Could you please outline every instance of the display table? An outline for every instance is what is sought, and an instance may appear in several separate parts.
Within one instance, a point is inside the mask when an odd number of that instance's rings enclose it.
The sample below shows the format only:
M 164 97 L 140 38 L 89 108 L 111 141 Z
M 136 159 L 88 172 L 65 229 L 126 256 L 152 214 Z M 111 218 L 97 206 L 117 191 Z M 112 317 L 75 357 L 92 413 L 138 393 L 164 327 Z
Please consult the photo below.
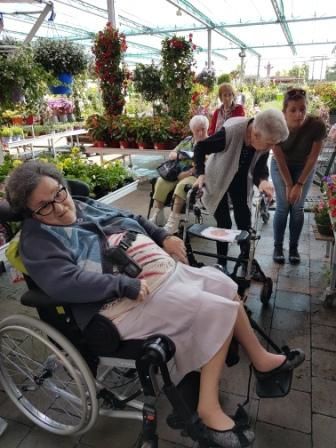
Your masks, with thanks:
M 146 149 L 130 148 L 124 149 L 122 148 L 100 147 L 91 146 L 86 148 L 86 153 L 91 154 L 97 154 L 101 157 L 101 162 L 103 164 L 105 155 L 117 155 L 125 161 L 125 158 L 128 157 L 130 167 L 132 164 L 132 155 L 147 156 L 154 156 L 161 155 L 167 158 L 171 150 L 166 150 Z
M 26 154 L 28 150 L 34 159 L 36 153 L 47 149 L 52 152 L 55 156 L 57 152 L 56 144 L 60 139 L 70 137 L 72 146 L 74 143 L 74 137 L 77 144 L 79 145 L 78 135 L 82 135 L 87 134 L 87 129 L 70 129 L 63 132 L 54 132 L 50 134 L 43 135 L 35 137 L 31 137 L 8 143 L 7 145 L 0 144 L 0 163 L 2 163 L 3 154 L 3 150 L 9 151 L 12 155 L 15 154 L 15 149 L 18 157 L 22 157 L 22 154 Z M 19 151 L 23 149 L 23 152 Z

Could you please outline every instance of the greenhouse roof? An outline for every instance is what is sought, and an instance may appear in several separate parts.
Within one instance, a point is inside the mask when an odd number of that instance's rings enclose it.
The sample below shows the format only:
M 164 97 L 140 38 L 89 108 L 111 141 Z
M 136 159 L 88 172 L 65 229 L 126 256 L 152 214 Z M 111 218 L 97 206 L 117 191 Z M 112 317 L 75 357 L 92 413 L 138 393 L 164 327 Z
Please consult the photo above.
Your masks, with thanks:
M 299 64 L 307 63 L 313 68 L 312 73 L 313 78 L 320 78 L 327 65 L 334 65 L 336 61 L 336 2 L 328 0 L 157 0 L 122 0 L 114 2 L 118 28 L 126 34 L 128 47 L 125 60 L 131 65 L 137 62 L 160 61 L 161 41 L 166 37 L 175 34 L 187 36 L 193 33 L 193 41 L 197 46 L 196 57 L 199 71 L 208 59 L 208 48 L 211 47 L 211 58 L 218 73 L 234 70 L 241 62 L 240 55 L 245 54 L 246 73 L 255 75 L 259 63 L 261 75 L 265 75 L 267 66 L 272 73 Z M 48 15 L 36 33 L 36 37 L 66 38 L 80 42 L 90 47 L 94 34 L 103 28 L 107 20 L 107 3 L 113 0 L 53 0 L 54 12 Z M 24 39 L 31 29 L 38 16 L 32 12 L 44 9 L 46 1 L 14 2 L 0 0 L 0 13 L 3 13 L 3 30 L 2 34 Z

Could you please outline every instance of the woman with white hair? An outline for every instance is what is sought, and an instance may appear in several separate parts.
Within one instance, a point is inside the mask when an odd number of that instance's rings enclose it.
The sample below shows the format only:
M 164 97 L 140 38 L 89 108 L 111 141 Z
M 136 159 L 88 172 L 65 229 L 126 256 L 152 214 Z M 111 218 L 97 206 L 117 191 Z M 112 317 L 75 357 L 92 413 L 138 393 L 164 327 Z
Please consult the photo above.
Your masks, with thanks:
M 231 228 L 232 224 L 229 207 L 228 198 L 229 193 L 233 207 L 234 217 L 238 229 L 247 230 L 251 227 L 251 213 L 250 208 L 254 184 L 271 199 L 273 195 L 273 186 L 268 180 L 269 173 L 267 165 L 267 161 L 270 149 L 277 144 L 287 139 L 289 133 L 287 125 L 283 115 L 279 110 L 270 109 L 259 113 L 255 118 L 238 117 L 227 120 L 220 131 L 197 144 L 194 150 L 194 158 L 198 179 L 194 185 L 204 189 L 202 199 L 204 204 L 210 212 L 214 214 L 218 226 L 224 228 Z M 226 256 L 228 248 L 227 243 L 217 243 L 218 255 Z M 248 247 L 242 248 L 242 256 L 246 258 Z M 226 267 L 226 261 L 219 260 L 220 264 Z M 206 165 L 204 160 L 208 154 L 209 155 Z
M 155 189 L 153 197 L 155 201 L 154 206 L 154 212 L 150 221 L 158 225 L 162 225 L 165 223 L 164 210 L 164 205 L 169 193 L 174 190 L 172 211 L 164 228 L 171 234 L 177 233 L 179 223 L 181 218 L 181 214 L 186 198 L 186 194 L 184 190 L 185 185 L 192 184 L 197 180 L 194 176 L 194 168 L 192 158 L 184 157 L 182 153 L 188 153 L 193 152 L 194 146 L 200 141 L 206 138 L 209 125 L 207 117 L 200 115 L 196 115 L 190 120 L 189 125 L 192 135 L 185 138 L 169 155 L 169 160 L 175 160 L 178 156 L 178 154 L 182 155 L 180 163 L 181 171 L 176 181 L 171 182 L 159 177 L 155 185 Z

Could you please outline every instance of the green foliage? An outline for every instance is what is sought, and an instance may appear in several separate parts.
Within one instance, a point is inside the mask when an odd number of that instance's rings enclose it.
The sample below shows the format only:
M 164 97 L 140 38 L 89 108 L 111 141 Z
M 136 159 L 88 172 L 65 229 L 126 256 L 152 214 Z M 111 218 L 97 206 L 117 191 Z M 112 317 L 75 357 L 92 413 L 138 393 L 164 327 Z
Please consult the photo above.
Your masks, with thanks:
M 101 31 L 96 35 L 92 49 L 95 59 L 95 71 L 100 80 L 100 85 L 102 90 L 103 102 L 107 114 L 112 116 L 121 114 L 125 103 L 125 94 L 126 96 L 129 75 L 128 71 L 122 66 L 123 58 L 123 54 L 127 48 L 126 42 L 124 34 L 120 33 L 108 23 L 103 31 Z
M 336 63 L 335 65 L 328 67 L 327 66 L 326 75 L 326 80 L 329 81 L 336 81 Z
M 306 81 L 308 81 L 309 75 L 309 65 L 307 64 L 304 64 L 300 65 L 295 65 L 290 69 L 288 71 L 288 76 L 299 78 L 301 78 Z
M 328 83 L 319 83 L 314 86 L 312 90 L 317 95 L 319 95 L 325 105 L 329 108 L 330 112 L 335 114 L 336 112 L 336 82 L 332 82 Z
M 193 75 L 192 68 L 194 64 L 193 51 L 196 47 L 192 42 L 192 35 L 189 35 L 189 41 L 182 37 L 174 36 L 163 40 L 161 53 L 163 70 L 163 82 L 166 94 L 165 102 L 168 104 L 169 115 L 178 120 L 184 120 L 189 116 L 191 103 L 193 80 Z
M 316 223 L 316 224 L 324 226 L 331 226 L 331 222 L 329 212 L 329 207 L 327 201 L 322 199 L 313 209 L 314 216 Z
M 88 59 L 85 53 L 84 48 L 68 40 L 61 40 L 41 38 L 37 40 L 34 49 L 34 57 L 36 62 L 43 66 L 45 70 L 56 76 L 63 73 L 69 73 L 72 75 L 77 75 L 85 71 L 87 67 Z
M 41 65 L 35 62 L 32 49 L 28 46 L 20 46 L 19 48 L 9 53 L 0 52 L 0 110 L 13 109 L 24 99 L 25 104 L 25 108 L 29 109 L 33 111 L 37 111 L 42 97 L 46 94 L 50 77 Z
M 134 83 L 134 90 L 142 95 L 145 100 L 151 102 L 162 99 L 164 92 L 164 87 L 162 83 L 162 70 L 154 64 L 147 65 L 139 63 L 135 67 L 133 79 Z
M 107 142 L 108 140 L 108 127 L 106 118 L 103 116 L 98 114 L 94 114 L 90 116 L 89 116 L 86 121 L 86 126 L 88 130 L 89 135 L 91 136 L 93 140 L 98 141 L 102 141 Z
M 224 73 L 220 75 L 219 75 L 217 79 L 217 84 L 219 85 L 223 83 L 229 83 L 231 82 L 231 78 L 230 74 Z

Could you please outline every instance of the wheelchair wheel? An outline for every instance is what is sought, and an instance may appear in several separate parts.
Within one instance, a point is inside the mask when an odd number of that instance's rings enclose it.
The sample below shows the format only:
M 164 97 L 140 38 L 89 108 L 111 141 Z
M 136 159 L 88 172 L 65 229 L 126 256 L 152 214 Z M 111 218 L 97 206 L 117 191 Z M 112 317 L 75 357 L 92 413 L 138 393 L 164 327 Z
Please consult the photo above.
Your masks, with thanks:
M 79 353 L 69 341 L 57 331 L 42 321 L 23 315 L 14 315 L 0 321 L 0 380 L 6 392 L 15 405 L 31 420 L 37 425 L 52 433 L 61 435 L 80 434 L 86 432 L 94 423 L 98 414 L 98 403 L 96 397 L 96 389 L 93 377 L 87 365 Z
M 270 277 L 266 277 L 265 281 L 264 281 L 262 289 L 260 295 L 260 299 L 263 305 L 267 305 L 268 304 L 272 294 L 273 288 L 273 282 L 271 278 Z

